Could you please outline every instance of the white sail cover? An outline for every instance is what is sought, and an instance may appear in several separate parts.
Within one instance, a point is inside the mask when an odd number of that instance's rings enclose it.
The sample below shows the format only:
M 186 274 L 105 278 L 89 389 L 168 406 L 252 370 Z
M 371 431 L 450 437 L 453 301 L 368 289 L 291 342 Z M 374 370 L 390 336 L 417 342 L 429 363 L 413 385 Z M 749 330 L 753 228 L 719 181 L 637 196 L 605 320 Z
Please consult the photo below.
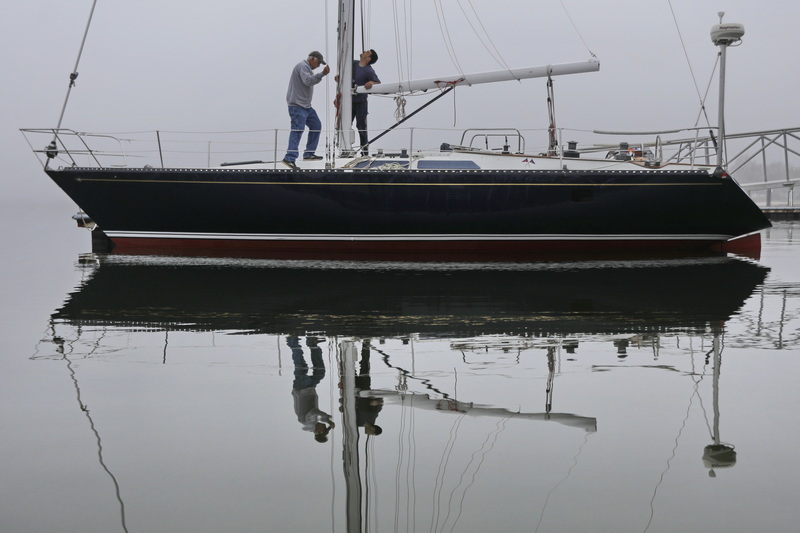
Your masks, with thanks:
M 450 86 L 470 85 L 506 81 L 510 81 L 542 77 L 563 75 L 598 71 L 600 66 L 599 60 L 593 58 L 584 62 L 566 63 L 487 72 L 470 74 L 458 74 L 442 77 L 373 85 L 371 89 L 366 89 L 362 86 L 357 87 L 355 92 L 371 94 L 386 94 L 405 93 L 417 91 L 426 91 L 430 89 L 444 89 Z

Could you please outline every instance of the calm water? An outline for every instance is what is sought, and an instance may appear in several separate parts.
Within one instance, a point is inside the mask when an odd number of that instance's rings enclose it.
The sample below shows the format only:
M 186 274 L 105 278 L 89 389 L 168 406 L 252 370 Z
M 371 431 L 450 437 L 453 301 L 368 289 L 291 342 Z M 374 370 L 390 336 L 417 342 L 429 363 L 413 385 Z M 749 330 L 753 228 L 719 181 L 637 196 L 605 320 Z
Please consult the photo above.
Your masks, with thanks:
M 797 225 L 780 225 L 766 233 L 761 261 L 733 258 L 533 264 L 504 267 L 361 266 L 244 261 L 107 258 L 89 255 L 89 234 L 72 226 L 70 205 L 5 207 L 4 211 L 0 378 L 0 531 L 7 532 L 527 531 L 554 532 L 795 531 L 800 512 L 796 501 L 800 483 L 793 445 L 800 440 L 798 376 L 800 369 L 800 247 Z

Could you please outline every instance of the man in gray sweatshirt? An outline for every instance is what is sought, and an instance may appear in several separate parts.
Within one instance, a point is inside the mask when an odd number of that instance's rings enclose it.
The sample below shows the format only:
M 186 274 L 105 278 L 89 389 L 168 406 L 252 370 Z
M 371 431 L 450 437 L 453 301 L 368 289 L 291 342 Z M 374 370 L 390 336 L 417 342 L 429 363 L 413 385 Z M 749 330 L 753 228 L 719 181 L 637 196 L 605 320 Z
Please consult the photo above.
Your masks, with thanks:
M 307 126 L 309 130 L 306 147 L 304 154 L 304 160 L 318 160 L 323 158 L 314 154 L 319 141 L 322 124 L 316 112 L 311 105 L 313 96 L 313 87 L 317 84 L 330 72 L 330 68 L 325 62 L 321 53 L 317 51 L 312 51 L 306 60 L 302 61 L 295 66 L 290 77 L 287 93 L 287 101 L 291 124 L 287 152 L 282 162 L 293 169 L 297 168 L 295 162 L 299 155 L 299 145 L 304 130 Z M 321 65 L 325 65 L 324 69 L 316 74 L 312 71 Z

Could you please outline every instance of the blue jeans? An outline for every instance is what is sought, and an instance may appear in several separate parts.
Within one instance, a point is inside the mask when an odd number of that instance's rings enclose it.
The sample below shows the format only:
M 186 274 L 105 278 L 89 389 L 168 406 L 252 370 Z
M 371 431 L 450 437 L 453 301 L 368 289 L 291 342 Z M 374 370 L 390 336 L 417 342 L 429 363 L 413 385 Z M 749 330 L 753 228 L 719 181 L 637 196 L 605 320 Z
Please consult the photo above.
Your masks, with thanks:
M 287 338 L 287 345 L 291 348 L 294 367 L 294 375 L 293 388 L 299 390 L 317 386 L 325 376 L 326 370 L 322 353 L 322 349 L 318 346 L 309 346 L 311 358 L 312 366 L 310 370 L 303 354 L 303 350 L 299 343 L 299 339 L 293 335 Z M 309 369 L 313 374 L 308 375 Z
M 319 141 L 322 124 L 316 112 L 313 108 L 304 108 L 297 106 L 289 106 L 288 109 L 291 120 L 291 128 L 285 160 L 293 162 L 299 157 L 299 145 L 304 129 L 308 126 L 309 132 L 304 157 L 314 155 Z

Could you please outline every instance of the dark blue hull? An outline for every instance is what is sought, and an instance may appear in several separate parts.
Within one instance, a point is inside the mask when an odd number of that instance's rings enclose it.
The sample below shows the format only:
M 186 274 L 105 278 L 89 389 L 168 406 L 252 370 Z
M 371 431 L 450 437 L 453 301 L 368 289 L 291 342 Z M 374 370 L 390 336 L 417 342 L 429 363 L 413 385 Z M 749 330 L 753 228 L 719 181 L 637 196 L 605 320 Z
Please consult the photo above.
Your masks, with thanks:
M 553 251 L 705 249 L 771 226 L 768 220 L 731 178 L 692 171 L 440 171 L 402 170 L 395 171 L 323 170 L 180 169 L 116 169 L 71 168 L 47 171 L 51 178 L 93 219 L 120 252 L 188 253 L 311 258 L 320 257 L 440 259 L 436 255 L 478 259 Z

